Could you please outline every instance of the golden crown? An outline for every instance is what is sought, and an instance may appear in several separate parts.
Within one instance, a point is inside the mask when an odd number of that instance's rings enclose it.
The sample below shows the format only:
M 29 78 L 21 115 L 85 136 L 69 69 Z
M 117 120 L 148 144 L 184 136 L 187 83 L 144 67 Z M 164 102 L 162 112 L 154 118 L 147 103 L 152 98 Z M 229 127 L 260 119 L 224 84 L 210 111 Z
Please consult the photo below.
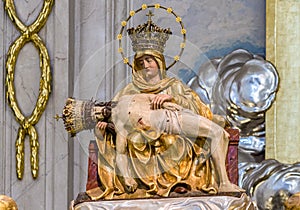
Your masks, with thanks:
M 145 23 L 141 25 L 139 25 L 135 28 L 129 28 L 127 31 L 131 40 L 132 40 L 132 44 L 133 50 L 134 52 L 148 50 L 155 50 L 163 54 L 166 43 L 166 42 L 171 34 L 170 28 L 166 29 L 161 28 L 153 23 L 151 18 L 153 14 L 150 10 L 147 15 L 149 20 Z
M 95 107 L 95 101 L 88 100 L 90 101 L 77 100 L 73 98 L 68 98 L 65 105 L 63 109 L 62 118 L 64 122 L 65 130 L 70 133 L 72 137 L 74 136 L 81 131 L 89 129 L 93 129 L 97 123 L 97 119 L 96 119 L 94 107 Z

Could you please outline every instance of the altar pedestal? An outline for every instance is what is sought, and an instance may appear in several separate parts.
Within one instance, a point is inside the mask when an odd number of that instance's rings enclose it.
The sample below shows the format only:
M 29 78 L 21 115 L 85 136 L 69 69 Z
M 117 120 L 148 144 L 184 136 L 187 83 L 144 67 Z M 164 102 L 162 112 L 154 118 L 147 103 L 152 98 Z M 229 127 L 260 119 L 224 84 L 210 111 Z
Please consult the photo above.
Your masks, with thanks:
M 167 198 L 147 199 L 142 199 L 120 200 L 105 200 L 94 202 L 85 202 L 77 205 L 73 208 L 73 201 L 71 204 L 70 210 L 121 210 L 150 210 L 154 209 L 165 210 L 199 210 L 224 210 L 228 209 L 243 210 L 253 210 L 257 209 L 255 205 L 244 192 L 240 197 L 226 196 L 212 196 L 190 197 Z

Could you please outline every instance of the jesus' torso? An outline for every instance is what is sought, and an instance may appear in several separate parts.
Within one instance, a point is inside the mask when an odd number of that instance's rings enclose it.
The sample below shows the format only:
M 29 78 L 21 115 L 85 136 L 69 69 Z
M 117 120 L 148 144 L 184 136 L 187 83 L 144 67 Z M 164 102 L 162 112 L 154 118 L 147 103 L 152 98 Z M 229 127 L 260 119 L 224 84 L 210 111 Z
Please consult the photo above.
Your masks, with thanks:
M 156 94 L 136 94 L 134 95 L 127 95 L 120 97 L 118 101 L 116 106 L 112 110 L 112 119 L 116 127 L 117 132 L 121 132 L 125 130 L 127 134 L 132 132 L 137 129 L 148 131 L 156 131 L 157 135 L 158 135 L 164 132 L 168 129 L 170 123 L 177 125 L 179 123 L 176 123 L 177 119 L 176 113 L 173 111 L 178 109 L 183 108 L 173 103 L 167 102 L 164 103 L 164 109 L 151 110 L 151 102 L 155 95 Z

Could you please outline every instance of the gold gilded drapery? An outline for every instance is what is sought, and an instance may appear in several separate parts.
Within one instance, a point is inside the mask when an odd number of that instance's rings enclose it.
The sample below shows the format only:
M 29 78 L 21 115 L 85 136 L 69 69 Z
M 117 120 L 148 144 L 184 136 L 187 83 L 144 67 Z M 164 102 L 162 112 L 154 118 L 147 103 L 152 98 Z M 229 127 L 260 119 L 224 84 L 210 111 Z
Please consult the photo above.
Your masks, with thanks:
M 15 145 L 16 147 L 16 171 L 18 179 L 22 179 L 24 171 L 24 141 L 27 134 L 29 136 L 31 151 L 31 155 L 30 159 L 31 165 L 31 171 L 33 178 L 37 178 L 38 174 L 39 164 L 38 154 L 39 150 L 38 134 L 34 126 L 39 120 L 45 109 L 51 90 L 51 81 L 50 60 L 47 49 L 41 38 L 39 37 L 38 33 L 45 24 L 51 11 L 54 1 L 55 0 L 45 0 L 41 11 L 35 21 L 29 26 L 24 25 L 17 15 L 13 0 L 4 0 L 5 8 L 9 17 L 21 34 L 10 46 L 7 54 L 6 67 L 6 96 L 9 107 L 10 106 L 17 121 L 20 125 Z M 39 52 L 41 73 L 39 92 L 38 98 L 30 117 L 25 116 L 20 109 L 17 102 L 14 84 L 14 74 L 17 58 L 20 51 L 28 42 L 33 42 L 34 45 Z

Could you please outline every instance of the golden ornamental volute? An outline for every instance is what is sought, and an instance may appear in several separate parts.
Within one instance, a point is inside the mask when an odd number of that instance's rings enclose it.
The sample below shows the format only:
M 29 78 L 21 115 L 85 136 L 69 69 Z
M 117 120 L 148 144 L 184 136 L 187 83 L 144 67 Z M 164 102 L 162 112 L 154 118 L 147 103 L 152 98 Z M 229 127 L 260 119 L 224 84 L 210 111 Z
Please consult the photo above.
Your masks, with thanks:
M 4 0 L 5 8 L 9 17 L 21 34 L 10 46 L 7 54 L 6 67 L 6 96 L 8 105 L 10 106 L 17 121 L 20 125 L 15 145 L 16 147 L 16 171 L 18 179 L 22 179 L 24 171 L 24 141 L 27 134 L 29 137 L 31 150 L 31 155 L 30 159 L 31 165 L 31 171 L 33 178 L 37 178 L 38 174 L 39 164 L 38 154 L 39 150 L 38 134 L 34 126 L 37 124 L 46 107 L 51 91 L 51 81 L 50 60 L 47 49 L 41 38 L 37 34 L 45 24 L 51 11 L 54 1 L 55 0 L 45 0 L 41 11 L 35 21 L 29 26 L 24 25 L 17 15 L 13 0 Z M 38 98 L 30 117 L 25 117 L 19 108 L 16 98 L 14 83 L 14 71 L 18 55 L 23 46 L 29 42 L 32 42 L 39 52 L 41 74 L 39 92 Z

